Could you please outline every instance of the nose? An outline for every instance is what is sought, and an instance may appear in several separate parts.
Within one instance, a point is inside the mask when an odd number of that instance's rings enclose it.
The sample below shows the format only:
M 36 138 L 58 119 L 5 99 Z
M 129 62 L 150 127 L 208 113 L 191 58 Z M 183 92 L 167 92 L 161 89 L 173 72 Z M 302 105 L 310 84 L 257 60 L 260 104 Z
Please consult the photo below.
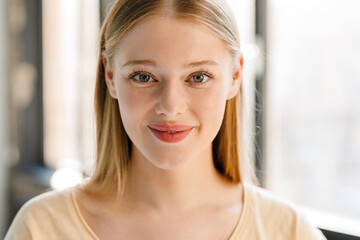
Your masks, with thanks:
M 160 90 L 159 97 L 155 107 L 155 110 L 157 114 L 165 116 L 171 118 L 183 113 L 186 111 L 186 93 L 185 93 L 183 88 L 178 84 L 175 79 L 172 79 L 168 81 L 164 81 L 164 83 L 161 89 Z

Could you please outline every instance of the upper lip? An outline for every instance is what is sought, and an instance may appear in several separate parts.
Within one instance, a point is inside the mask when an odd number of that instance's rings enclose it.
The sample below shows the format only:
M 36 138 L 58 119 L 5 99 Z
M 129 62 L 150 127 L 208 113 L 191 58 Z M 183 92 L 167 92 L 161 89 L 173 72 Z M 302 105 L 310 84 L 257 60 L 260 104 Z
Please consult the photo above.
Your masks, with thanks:
M 193 128 L 194 126 L 189 125 L 177 124 L 176 125 L 174 124 L 160 123 L 162 124 L 149 124 L 148 126 L 153 129 L 160 131 L 183 131 L 188 130 Z

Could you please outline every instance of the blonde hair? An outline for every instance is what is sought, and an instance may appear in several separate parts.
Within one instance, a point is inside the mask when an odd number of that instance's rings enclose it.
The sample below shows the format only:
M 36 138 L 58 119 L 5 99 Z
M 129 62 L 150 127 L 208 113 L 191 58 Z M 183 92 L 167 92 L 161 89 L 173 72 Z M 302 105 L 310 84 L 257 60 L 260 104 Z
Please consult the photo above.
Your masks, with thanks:
M 240 54 L 239 50 L 240 44 L 235 20 L 229 7 L 224 0 L 146 0 L 118 0 L 113 5 L 103 23 L 100 38 L 100 50 L 98 64 L 95 94 L 95 105 L 97 140 L 97 165 L 89 184 L 92 192 L 106 191 L 107 187 L 116 184 L 118 194 L 122 196 L 126 186 L 127 172 L 130 164 L 131 150 L 132 143 L 124 129 L 120 114 L 117 100 L 110 96 L 105 80 L 104 66 L 102 60 L 103 51 L 111 62 L 111 61 L 122 39 L 131 28 L 141 20 L 153 15 L 164 13 L 170 14 L 174 17 L 182 19 L 189 19 L 206 25 L 222 39 L 235 60 Z M 236 183 L 245 181 L 247 175 L 246 171 L 250 169 L 245 153 L 243 130 L 243 87 L 242 83 L 237 96 L 227 101 L 222 125 L 213 143 L 213 158 L 215 167 L 223 176 Z

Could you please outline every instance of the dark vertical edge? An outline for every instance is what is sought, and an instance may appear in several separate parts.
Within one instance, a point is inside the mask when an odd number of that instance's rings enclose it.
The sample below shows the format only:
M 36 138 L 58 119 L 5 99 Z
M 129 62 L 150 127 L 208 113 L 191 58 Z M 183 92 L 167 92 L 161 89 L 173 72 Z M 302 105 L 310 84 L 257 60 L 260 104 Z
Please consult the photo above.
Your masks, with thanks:
M 115 0 L 98 0 L 100 1 L 99 3 L 100 19 L 100 23 L 101 25 L 104 20 L 108 11 L 110 6 L 114 3 Z
M 266 33 L 267 13 L 266 0 L 255 0 L 255 32 L 258 46 L 260 47 L 261 53 L 260 52 L 261 57 L 260 61 L 262 61 L 262 71 L 256 74 L 255 89 L 256 89 L 255 98 L 255 130 L 256 134 L 255 139 L 255 160 L 256 174 L 258 178 L 260 186 L 265 186 L 266 158 L 266 115 L 266 57 L 267 53 L 266 42 Z
M 98 0 L 99 2 L 99 14 L 100 18 L 99 20 L 100 24 L 101 24 L 104 18 L 104 12 L 105 12 L 103 0 Z
M 39 154 L 39 162 L 37 162 L 41 165 L 45 165 L 44 158 L 44 116 L 43 93 L 43 23 L 43 12 L 42 7 L 43 3 L 42 0 L 36 0 L 38 1 L 37 18 L 36 20 L 38 28 L 38 38 L 37 45 L 38 53 L 37 57 L 38 79 L 37 90 L 39 99 L 38 112 L 39 120 L 38 118 L 39 142 L 38 141 L 39 150 L 38 148 Z
M 19 144 L 20 152 L 20 158 L 19 167 L 22 168 L 35 165 L 42 166 L 44 165 L 44 131 L 43 92 L 43 57 L 42 20 L 42 0 L 29 0 L 25 2 L 27 20 L 25 28 L 17 38 L 20 38 L 20 58 L 17 62 L 25 62 L 33 65 L 36 70 L 36 78 L 34 84 L 34 94 L 27 106 L 19 112 L 20 128 Z
M 1 49 L 0 64 L 0 78 L 1 86 L 5 88 L 0 90 L 0 117 L 2 121 L 0 119 L 0 124 L 4 124 L 0 128 L 0 149 L 2 153 L 0 157 L 0 167 L 2 168 L 0 171 L 0 207 L 2 208 L 0 212 L 0 239 L 4 239 L 5 235 L 10 224 L 8 217 L 9 213 L 9 205 L 10 203 L 8 195 L 9 189 L 9 180 L 11 161 L 10 156 L 11 158 L 10 152 L 11 146 L 10 144 L 11 140 L 10 136 L 11 132 L 10 123 L 10 108 L 11 110 L 10 101 L 10 81 L 8 81 L 10 74 L 10 58 L 9 45 L 10 41 L 9 20 L 9 1 L 2 1 L 0 4 L 0 39 L 0 43 L 3 44 L 0 48 Z

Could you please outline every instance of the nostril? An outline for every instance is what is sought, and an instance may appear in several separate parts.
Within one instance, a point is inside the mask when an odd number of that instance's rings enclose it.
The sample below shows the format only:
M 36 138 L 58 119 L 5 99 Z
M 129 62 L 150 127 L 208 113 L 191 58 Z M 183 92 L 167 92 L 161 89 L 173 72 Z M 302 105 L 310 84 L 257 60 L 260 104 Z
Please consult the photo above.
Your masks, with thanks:
M 171 116 L 175 116 L 181 113 L 182 112 L 179 107 L 175 106 L 167 106 L 162 104 L 158 104 L 158 105 L 156 109 L 156 113 L 160 115 Z

